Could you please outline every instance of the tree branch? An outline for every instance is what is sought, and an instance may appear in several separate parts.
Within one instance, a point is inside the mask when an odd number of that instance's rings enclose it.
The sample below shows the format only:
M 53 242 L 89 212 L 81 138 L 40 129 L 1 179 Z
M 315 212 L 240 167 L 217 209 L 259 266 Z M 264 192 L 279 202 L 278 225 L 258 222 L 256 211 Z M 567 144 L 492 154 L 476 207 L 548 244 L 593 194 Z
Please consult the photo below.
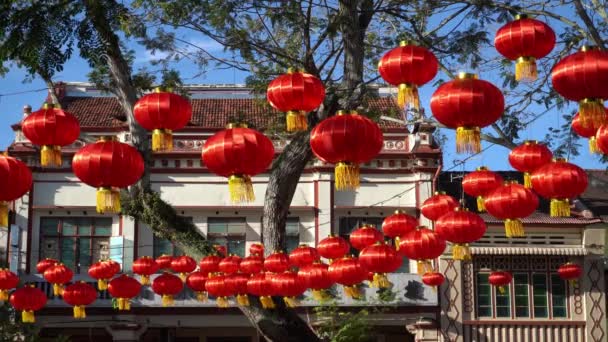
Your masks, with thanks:
M 577 13 L 581 19 L 585 24 L 590 34 L 592 39 L 598 47 L 605 51 L 605 46 L 602 38 L 594 24 L 582 4 L 580 0 L 573 0 L 574 5 Z

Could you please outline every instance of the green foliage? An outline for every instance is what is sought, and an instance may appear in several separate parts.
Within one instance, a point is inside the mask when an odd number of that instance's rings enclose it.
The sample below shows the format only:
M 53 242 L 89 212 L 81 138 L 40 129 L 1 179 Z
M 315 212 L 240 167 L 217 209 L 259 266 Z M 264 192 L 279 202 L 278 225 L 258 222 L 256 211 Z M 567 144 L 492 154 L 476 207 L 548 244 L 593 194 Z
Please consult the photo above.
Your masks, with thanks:
M 34 325 L 21 323 L 19 317 L 19 313 L 15 312 L 9 304 L 5 302 L 0 305 L 0 342 L 13 342 L 17 341 L 30 342 L 37 342 L 41 340 L 38 336 L 39 329 Z
M 372 341 L 373 339 L 371 326 L 367 319 L 370 314 L 369 309 L 362 309 L 355 311 L 348 310 L 339 306 L 334 302 L 330 302 L 324 305 L 316 307 L 313 310 L 316 316 L 316 323 L 314 328 L 320 338 L 327 341 L 336 342 L 365 342 Z

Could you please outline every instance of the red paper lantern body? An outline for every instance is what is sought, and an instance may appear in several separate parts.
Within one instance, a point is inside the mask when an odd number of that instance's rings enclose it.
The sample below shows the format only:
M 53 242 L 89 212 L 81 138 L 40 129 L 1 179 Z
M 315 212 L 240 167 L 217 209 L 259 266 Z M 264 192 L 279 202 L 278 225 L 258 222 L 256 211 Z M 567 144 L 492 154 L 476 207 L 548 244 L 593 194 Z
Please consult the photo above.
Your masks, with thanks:
M 521 15 L 513 21 L 506 24 L 497 31 L 494 41 L 494 44 L 498 52 L 508 59 L 512 60 L 516 60 L 516 68 L 515 77 L 517 81 L 533 81 L 537 79 L 537 71 L 536 60 L 546 56 L 551 52 L 555 45 L 556 39 L 555 33 L 548 25 L 541 21 Z
M 352 231 L 349 237 L 349 240 L 352 247 L 358 250 L 362 250 L 367 247 L 373 245 L 378 242 L 384 241 L 384 237 L 382 233 L 377 229 L 373 226 L 369 225 L 365 225 Z
M 337 236 L 331 235 L 320 241 L 317 246 L 317 250 L 320 256 L 331 260 L 341 258 L 345 256 L 349 252 L 350 248 L 349 244 L 344 238 Z
M 180 278 L 185 281 L 187 274 L 192 272 L 196 269 L 197 265 L 196 260 L 191 257 L 183 255 L 185 256 L 178 256 L 173 259 L 171 263 L 171 270 L 176 273 L 179 273 Z M 159 267 L 160 270 L 160 266 Z
M 528 188 L 532 188 L 531 177 L 530 179 L 531 173 L 540 167 L 550 162 L 553 156 L 551 151 L 546 146 L 535 141 L 525 141 L 523 144 L 516 147 L 509 153 L 509 162 L 514 169 L 524 173 L 524 186 Z
M 260 303 L 264 309 L 273 309 L 276 307 L 274 301 L 272 300 L 272 296 L 275 295 L 274 288 L 272 284 L 272 280 L 269 274 L 263 272 L 256 274 L 252 275 L 248 281 L 247 285 L 247 289 L 248 293 L 255 296 L 259 296 Z
M 529 216 L 537 209 L 539 202 L 538 198 L 533 191 L 515 182 L 510 182 L 499 187 L 490 193 L 485 199 L 485 203 L 488 213 L 495 217 L 505 221 L 505 227 L 506 237 L 525 237 L 523 225 L 520 219 Z
M 445 281 L 445 277 L 440 273 L 436 272 L 427 272 L 429 273 L 425 273 L 422 277 L 422 281 L 425 285 L 430 286 L 435 288 L 442 285 Z
M 210 255 L 201 259 L 199 266 L 200 271 L 201 271 L 208 274 L 210 273 L 214 273 L 219 271 L 219 264 L 222 260 L 222 257 L 215 255 Z
M 578 135 L 585 138 L 588 138 L 589 152 L 593 154 L 601 153 L 597 145 L 596 134 L 598 130 L 601 126 L 596 126 L 592 124 L 585 126 L 582 125 L 580 117 L 580 114 L 577 113 L 573 118 L 572 125 L 572 130 Z M 606 108 L 606 112 L 608 113 L 608 108 Z
M 14 309 L 18 311 L 22 311 L 22 323 L 35 323 L 35 319 L 34 312 L 43 308 L 47 301 L 47 297 L 43 291 L 31 285 L 27 285 L 14 291 L 11 295 L 9 300 Z
M 326 300 L 329 298 L 328 294 L 324 291 L 332 286 L 333 282 L 328 273 L 328 265 L 320 262 L 317 262 L 300 268 L 298 272 L 298 278 L 299 280 L 305 288 L 310 288 L 314 299 L 321 302 Z
M 97 292 L 94 287 L 86 283 L 81 281 L 70 285 L 65 288 L 63 292 L 63 298 L 66 303 L 74 307 L 74 312 L 73 316 L 77 319 L 82 319 L 86 318 L 85 306 L 93 303 L 97 298 Z
M 446 246 L 446 241 L 437 233 L 423 226 L 421 226 L 416 229 L 404 235 L 400 238 L 398 251 L 400 255 L 407 257 L 409 259 L 417 261 L 417 273 L 421 275 L 428 272 L 432 272 L 433 269 L 431 261 L 441 256 L 445 250 Z
M 562 265 L 558 268 L 557 272 L 560 278 L 567 281 L 575 281 L 581 277 L 582 273 L 582 269 L 580 265 L 572 263 L 567 263 Z
M 117 262 L 104 261 L 100 261 L 90 266 L 88 272 L 89 276 L 98 281 L 98 290 L 102 291 L 107 289 L 108 281 L 120 270 L 120 266 Z M 118 267 L 115 266 L 118 265 Z
M 325 98 L 325 89 L 321 81 L 316 77 L 310 74 L 303 72 L 295 72 L 291 70 L 287 74 L 281 75 L 269 83 L 267 91 L 267 99 L 271 106 L 279 111 L 287 113 L 287 131 L 289 132 L 306 130 L 308 127 L 306 114 L 318 108 Z
M 120 194 L 117 188 L 125 188 L 137 182 L 142 176 L 144 169 L 144 165 L 143 158 L 135 148 L 127 144 L 103 138 L 97 142 L 84 146 L 74 155 L 72 163 L 72 168 L 75 175 L 84 183 L 90 186 L 97 188 L 97 213 L 116 213 L 120 212 Z
M 477 153 L 481 152 L 480 129 L 490 125 L 500 118 L 504 110 L 504 98 L 500 90 L 491 83 L 477 78 L 475 74 L 461 73 L 458 78 L 440 85 L 432 96 L 430 105 L 434 117 L 441 123 L 450 128 L 456 129 L 456 144 L 458 153 Z
M 608 154 L 608 125 L 603 125 L 598 128 L 596 135 L 596 139 L 597 147 L 601 153 L 606 154 Z
M 357 284 L 359 284 L 367 279 L 368 272 L 364 269 L 357 258 L 351 257 L 346 257 L 335 260 L 328 268 L 328 273 L 332 282 L 340 284 L 344 286 L 344 290 L 346 295 L 352 298 L 360 298 L 362 294 Z
M 206 141 L 202 153 L 202 158 L 206 166 L 215 174 L 228 178 L 230 195 L 232 203 L 250 202 L 254 200 L 253 186 L 251 182 L 251 177 L 267 170 L 274 157 L 274 147 L 271 140 L 258 131 L 241 126 L 238 127 L 234 126 L 215 134 Z
M 403 260 L 397 253 L 397 251 L 393 247 L 382 242 L 377 243 L 364 248 L 360 253 L 359 260 L 364 269 L 374 273 L 372 284 L 373 287 L 382 288 L 387 288 L 391 286 L 386 274 L 394 272 L 401 267 Z
M 256 255 L 256 254 L 263 257 L 264 255 L 264 245 L 263 245 L 259 243 L 254 243 L 249 247 L 249 251 L 250 255 Z
M 564 58 L 555 65 L 551 73 L 551 78 L 553 87 L 560 95 L 569 100 L 578 102 L 581 122 L 582 126 L 600 126 L 606 122 L 606 114 L 603 101 L 608 98 L 608 87 L 604 86 L 608 83 L 608 51 L 603 50 L 593 47 L 583 47 L 580 51 L 568 56 Z
M 586 190 L 588 183 L 588 177 L 585 171 L 576 165 L 566 162 L 565 159 L 558 158 L 554 161 L 539 168 L 532 174 L 531 178 L 534 189 L 540 196 L 551 200 L 550 205 L 550 215 L 556 217 L 566 217 L 570 216 L 570 205 L 569 200 L 578 196 Z
M 155 260 L 158 265 L 160 270 L 166 270 L 171 268 L 171 264 L 173 260 L 174 257 L 170 255 L 165 255 L 163 254 L 155 259 Z
M 227 246 L 223 245 L 216 245 L 218 244 L 214 245 L 213 246 L 214 249 L 220 257 L 226 257 L 227 255 Z
M 283 252 L 279 251 L 271 254 L 264 260 L 264 267 L 265 271 L 269 272 L 280 273 L 285 272 L 289 267 L 289 256 Z
M 297 297 L 301 296 L 305 292 L 306 288 L 299 280 L 296 272 L 288 271 L 287 272 L 276 274 L 272 276 L 272 285 L 276 294 L 276 295 L 283 296 L 283 299 L 287 307 L 293 308 L 299 305 L 299 300 L 298 302 Z
M 58 167 L 62 165 L 61 152 L 61 147 L 72 144 L 80 136 L 80 129 L 78 121 L 73 115 L 59 108 L 55 108 L 51 105 L 45 104 L 42 109 L 30 114 L 22 121 L 21 126 L 22 131 L 25 137 L 35 145 L 41 146 L 41 166 L 45 167 L 48 166 Z
M 56 264 L 46 269 L 43 275 L 46 281 L 47 281 L 53 285 L 53 291 L 55 296 L 61 295 L 63 290 L 64 284 L 70 282 L 73 276 L 73 271 L 69 268 L 63 264 Z
M 239 271 L 246 274 L 255 274 L 259 273 L 263 270 L 264 264 L 264 259 L 261 255 L 253 254 L 249 256 L 242 259 L 239 265 Z
M 470 260 L 471 257 L 468 244 L 478 240 L 485 234 L 487 227 L 483 219 L 477 214 L 473 213 L 461 208 L 457 209 L 440 217 L 435 223 L 435 231 L 446 240 L 453 243 L 452 250 L 454 260 Z
M 432 52 L 423 47 L 401 42 L 399 47 L 393 49 L 386 53 L 381 59 L 378 66 L 378 70 L 383 79 L 390 84 L 398 87 L 398 105 L 403 108 L 408 105 L 415 109 L 419 109 L 420 107 L 418 92 L 419 87 L 431 81 L 436 75 L 438 71 L 438 60 Z
M 423 216 L 432 221 L 436 221 L 443 215 L 453 211 L 459 206 L 458 201 L 451 196 L 447 195 L 443 192 L 436 192 L 435 194 L 424 201 L 421 207 L 421 212 Z
M 186 279 L 185 283 L 191 290 L 195 292 L 197 300 L 204 303 L 207 299 L 207 295 L 205 285 L 208 278 L 208 274 L 200 271 L 196 271 L 189 274 Z
M 504 288 L 507 286 L 511 283 L 512 279 L 512 275 L 508 272 L 502 271 L 495 271 L 490 274 L 488 280 L 491 285 L 498 287 L 499 292 L 501 293 L 505 293 L 506 289 Z
M 232 274 L 238 272 L 240 263 L 241 263 L 241 259 L 239 256 L 235 255 L 225 257 L 218 265 L 218 269 L 220 273 L 221 272 L 228 275 L 228 274 Z
M 162 306 L 165 307 L 173 305 L 174 301 L 174 296 L 178 294 L 183 288 L 183 281 L 179 277 L 169 273 L 165 272 L 154 279 L 152 283 L 152 290 L 157 294 L 162 295 Z
M 142 286 L 140 282 L 135 279 L 124 274 L 113 279 L 112 279 L 108 285 L 108 291 L 112 297 L 117 298 L 117 306 L 119 311 L 126 311 L 130 310 L 130 299 L 135 297 L 139 295 Z
M 305 245 L 300 245 L 292 251 L 289 255 L 289 261 L 291 265 L 298 267 L 303 267 L 311 264 L 316 261 L 320 259 L 319 253 L 317 252 L 316 248 Z
M 335 186 L 337 190 L 352 190 L 359 187 L 359 164 L 368 162 L 380 152 L 383 146 L 383 135 L 379 126 L 368 118 L 353 112 L 349 114 L 344 111 L 339 111 L 336 115 L 322 121 L 311 132 L 310 144 L 313 152 L 317 158 L 324 162 L 335 164 Z
M 59 263 L 59 261 L 54 259 L 48 258 L 44 258 L 46 259 L 41 260 L 37 263 L 36 270 L 37 268 L 37 273 L 42 274 L 50 267 L 54 265 Z
M 19 277 L 8 269 L 0 269 L 0 301 L 5 301 L 9 298 L 8 294 L 10 289 L 16 288 L 19 282 Z
M 140 280 L 142 285 L 150 285 L 150 275 L 151 275 L 159 271 L 160 268 L 154 259 L 149 256 L 143 256 L 134 261 L 132 267 L 133 273 L 137 274 L 141 276 Z
M 247 286 L 249 278 L 249 275 L 240 273 L 234 273 L 226 276 L 225 281 L 225 285 L 228 289 L 228 291 L 231 295 L 235 295 L 238 305 L 243 306 L 249 306 L 250 304 L 247 294 L 248 292 Z
M 416 218 L 405 213 L 403 211 L 397 210 L 395 213 L 385 218 L 382 225 L 382 230 L 385 236 L 392 238 L 396 238 L 402 236 L 415 229 L 420 224 Z
M 173 148 L 173 142 L 172 135 L 173 131 L 181 129 L 187 125 L 192 116 L 192 108 L 188 100 L 180 95 L 169 92 L 162 92 L 158 87 L 155 92 L 146 95 L 139 99 L 135 105 L 133 111 L 134 116 L 137 122 L 145 129 L 152 132 L 152 151 L 171 151 Z
M 502 185 L 503 179 L 500 175 L 487 169 L 486 167 L 482 166 L 464 176 L 462 183 L 462 187 L 464 192 L 469 195 L 477 198 L 477 208 L 479 212 L 485 212 L 484 200 L 484 196 L 486 196 L 492 191 Z
M 226 283 L 227 276 L 220 274 L 210 274 L 207 280 L 206 285 L 206 289 L 209 294 L 215 297 L 216 302 L 217 306 L 221 308 L 225 308 L 229 307 L 228 297 L 234 295 L 229 288 Z
M 26 164 L 19 160 L 5 155 L 0 155 L 0 189 L 3 189 L 0 192 L 0 227 L 8 227 L 9 221 L 8 223 L 9 202 L 16 200 L 26 194 L 32 188 L 32 173 Z

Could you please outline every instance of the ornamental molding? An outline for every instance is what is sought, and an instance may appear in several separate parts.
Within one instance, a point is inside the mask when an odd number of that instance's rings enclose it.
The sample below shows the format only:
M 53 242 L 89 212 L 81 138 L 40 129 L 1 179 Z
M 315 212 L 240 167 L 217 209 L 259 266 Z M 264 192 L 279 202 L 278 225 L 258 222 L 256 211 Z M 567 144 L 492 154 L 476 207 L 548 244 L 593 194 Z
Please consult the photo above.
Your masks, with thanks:
M 583 247 L 561 247 L 553 245 L 549 245 L 545 247 L 470 247 L 471 254 L 476 255 L 556 255 L 579 256 L 589 255 L 589 251 Z

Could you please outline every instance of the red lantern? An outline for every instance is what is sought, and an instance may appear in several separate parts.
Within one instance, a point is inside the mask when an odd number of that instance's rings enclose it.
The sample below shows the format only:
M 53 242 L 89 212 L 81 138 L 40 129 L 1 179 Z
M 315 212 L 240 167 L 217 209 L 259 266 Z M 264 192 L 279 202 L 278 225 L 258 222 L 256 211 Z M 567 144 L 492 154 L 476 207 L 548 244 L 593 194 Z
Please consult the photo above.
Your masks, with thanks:
M 78 121 L 73 115 L 63 110 L 57 105 L 53 106 L 45 103 L 41 109 L 28 115 L 21 123 L 21 128 L 24 136 L 34 144 L 41 146 L 40 158 L 42 167 L 51 166 L 58 167 L 62 165 L 61 151 L 61 147 L 69 145 L 76 141 L 80 134 L 80 129 Z
M 352 298 L 360 298 L 362 294 L 359 288 L 359 284 L 367 279 L 368 272 L 361 265 L 358 258 L 348 256 L 334 261 L 328 268 L 328 273 L 331 281 L 343 285 L 344 289 L 346 295 Z
M 183 288 L 183 281 L 179 277 L 169 273 L 165 272 L 154 279 L 152 283 L 152 290 L 157 294 L 161 295 L 162 299 L 162 307 L 172 306 L 174 303 L 174 296 L 178 294 Z
M 537 79 L 537 71 L 536 60 L 546 56 L 551 52 L 555 45 L 556 39 L 555 33 L 548 25 L 541 21 L 530 18 L 526 15 L 517 15 L 515 20 L 508 23 L 499 29 L 496 34 L 494 41 L 495 47 L 499 53 L 509 60 L 516 60 L 516 66 L 515 79 L 518 81 L 533 81 Z
M 317 261 L 309 265 L 300 268 L 298 272 L 298 279 L 305 288 L 310 288 L 312 291 L 312 295 L 314 299 L 320 302 L 327 301 L 331 296 L 325 291 L 333 285 L 333 281 L 329 276 L 328 269 L 328 265 L 319 261 Z
M 598 128 L 596 135 L 596 139 L 597 147 L 601 153 L 606 154 L 608 154 L 608 125 L 603 125 Z
M 118 188 L 125 188 L 137 182 L 142 176 L 144 169 L 144 162 L 142 157 L 138 151 L 133 147 L 127 144 L 119 142 L 112 138 L 102 137 L 98 142 L 84 146 L 74 155 L 72 163 L 72 168 L 75 175 L 84 183 L 90 186 L 97 188 L 97 213 L 116 213 L 120 212 L 120 194 Z
M 380 288 L 387 288 L 392 285 L 385 274 L 394 272 L 401 267 L 403 260 L 397 253 L 397 251 L 393 247 L 382 242 L 377 243 L 364 248 L 360 253 L 359 260 L 364 269 L 374 273 L 372 284 L 373 287 Z
M 583 126 L 580 119 L 580 115 L 577 113 L 573 118 L 572 125 L 572 129 L 577 135 L 588 139 L 589 151 L 590 153 L 594 154 L 601 153 L 597 145 L 596 134 L 598 130 L 601 126 L 595 126 L 592 124 L 587 126 Z M 608 113 L 608 108 L 606 108 L 606 112 Z
M 65 288 L 63 292 L 63 298 L 66 303 L 74 307 L 73 310 L 73 317 L 77 319 L 82 319 L 86 318 L 85 306 L 93 303 L 97 298 L 97 292 L 94 287 L 82 281 L 75 283 L 70 285 Z
M 573 263 L 569 262 L 567 263 L 562 265 L 558 268 L 557 272 L 559 276 L 562 280 L 573 282 L 577 282 L 575 281 L 580 278 L 582 274 L 582 269 L 580 265 Z
M 400 239 L 398 252 L 409 259 L 417 261 L 417 274 L 422 275 L 425 273 L 433 271 L 432 260 L 440 257 L 446 249 L 446 241 L 437 233 L 424 226 L 419 226 L 414 230 L 403 235 Z
M 537 142 L 528 140 L 523 144 L 516 147 L 509 153 L 509 162 L 514 169 L 524 173 L 524 186 L 528 188 L 532 187 L 530 174 L 540 167 L 550 162 L 553 156 L 551 151 L 544 145 Z
M 72 280 L 73 274 L 72 270 L 63 264 L 59 263 L 46 269 L 43 275 L 46 281 L 53 285 L 53 292 L 55 296 L 59 296 L 62 294 L 64 285 Z
M 25 285 L 25 286 L 14 291 L 11 295 L 9 300 L 14 309 L 18 311 L 22 311 L 22 323 L 35 323 L 35 319 L 34 312 L 43 308 L 47 302 L 47 298 L 43 291 L 31 285 Z
M 8 221 L 9 202 L 16 200 L 26 194 L 32 188 L 32 173 L 26 164 L 19 160 L 9 156 L 0 154 L 0 189 L 3 189 L 0 192 L 0 227 L 8 227 L 9 222 Z
M 419 87 L 431 81 L 436 75 L 438 71 L 438 60 L 432 52 L 425 48 L 402 41 L 399 47 L 392 49 L 383 56 L 378 65 L 378 70 L 383 79 L 390 84 L 398 87 L 398 105 L 403 108 L 408 104 L 418 111 L 420 106 L 418 92 Z
M 249 251 L 250 255 L 258 255 L 263 257 L 264 255 L 264 245 L 263 245 L 259 243 L 254 243 L 249 247 Z
M 289 261 L 291 265 L 298 267 L 303 267 L 311 264 L 316 261 L 320 259 L 319 253 L 317 252 L 316 248 L 303 244 L 302 244 L 295 248 L 289 255 Z
M 207 274 L 218 272 L 219 270 L 219 264 L 222 260 L 222 257 L 215 255 L 209 255 L 207 256 L 202 258 L 199 264 L 199 270 Z
M 42 274 L 50 267 L 55 265 L 59 263 L 59 261 L 54 259 L 48 258 L 44 258 L 46 259 L 41 260 L 37 263 L 36 270 L 37 268 L 37 273 Z
M 119 265 L 118 263 L 106 261 L 99 261 L 90 266 L 88 270 L 88 275 L 97 280 L 98 284 L 98 289 L 101 291 L 106 290 L 108 285 L 108 281 L 118 272 L 120 268 L 116 268 L 115 264 Z
M 173 259 L 171 263 L 171 270 L 176 273 L 179 273 L 179 276 L 182 281 L 185 281 L 187 274 L 192 272 L 196 269 L 197 265 L 196 260 L 191 257 L 183 255 L 185 256 L 178 256 Z M 160 270 L 160 266 L 159 267 Z
M 569 100 L 578 102 L 581 122 L 582 126 L 600 126 L 606 122 L 606 114 L 603 101 L 608 98 L 608 88 L 604 85 L 608 84 L 608 51 L 602 50 L 596 47 L 583 46 L 580 51 L 568 56 L 564 58 L 555 65 L 552 71 L 551 76 L 553 87 L 560 95 Z
M 248 128 L 244 125 L 229 124 L 228 128 L 215 134 L 206 141 L 202 153 L 202 158 L 206 166 L 215 174 L 228 178 L 230 196 L 232 203 L 250 202 L 255 199 L 251 177 L 267 170 L 274 157 L 274 147 L 272 141 L 260 132 Z
M 272 275 L 272 284 L 275 294 L 283 297 L 284 302 L 287 307 L 292 308 L 297 307 L 299 304 L 297 297 L 302 296 L 306 289 L 306 287 L 299 281 L 297 273 L 292 271 L 287 271 L 285 272 Z
M 264 309 L 274 309 L 276 306 L 272 298 L 275 294 L 273 289 L 272 280 L 269 274 L 262 272 L 257 274 L 253 274 L 249 279 L 247 285 L 247 292 L 252 295 L 258 296 L 261 304 Z
M 108 285 L 108 291 L 112 297 L 117 298 L 117 307 L 119 311 L 126 311 L 130 310 L 130 300 L 135 297 L 139 295 L 142 285 L 135 279 L 126 275 L 127 274 L 123 274 L 113 279 L 112 279 Z
M 150 276 L 155 273 L 159 271 L 159 266 L 153 258 L 149 256 L 142 256 L 133 262 L 132 269 L 134 274 L 140 275 L 140 280 L 142 285 L 150 285 Z
M 358 250 L 361 250 L 380 241 L 384 241 L 384 237 L 381 231 L 380 231 L 373 226 L 365 224 L 361 227 L 356 229 L 352 231 L 349 237 L 349 240 L 352 247 Z
M 174 257 L 170 255 L 165 255 L 163 254 L 155 259 L 155 260 L 158 265 L 160 270 L 166 270 L 171 268 L 171 264 L 173 260 Z
M 492 191 L 502 185 L 504 179 L 498 174 L 489 170 L 486 166 L 482 166 L 464 176 L 462 183 L 463 191 L 470 196 L 477 198 L 477 208 L 479 212 L 485 212 L 484 200 L 484 196 L 486 196 Z
M 539 203 L 538 198 L 533 191 L 513 181 L 499 187 L 486 196 L 485 203 L 488 213 L 495 217 L 505 221 L 505 234 L 507 238 L 516 237 L 525 237 L 524 227 L 520 219 L 531 215 L 537 208 Z
M 414 230 L 419 225 L 418 221 L 415 217 L 411 216 L 400 210 L 396 210 L 393 215 L 391 215 L 385 218 L 382 225 L 382 229 L 385 236 L 392 238 L 397 238 L 404 235 L 409 232 Z
M 238 272 L 241 259 L 239 256 L 235 255 L 231 255 L 224 258 L 218 265 L 219 272 L 221 272 L 225 274 L 232 274 Z
M 488 279 L 490 284 L 494 286 L 498 287 L 498 289 L 501 294 L 504 294 L 506 290 L 505 287 L 510 285 L 508 284 L 510 284 L 512 280 L 512 276 L 509 272 L 503 271 L 495 271 L 490 274 Z
M 564 158 L 557 158 L 552 162 L 536 170 L 531 177 L 534 190 L 541 196 L 551 200 L 550 205 L 550 215 L 554 217 L 566 217 L 570 216 L 570 206 L 569 199 L 577 197 L 586 190 L 588 183 L 588 177 L 585 171 L 576 165 L 569 163 Z
M 307 117 L 307 113 L 317 109 L 322 103 L 325 97 L 325 89 L 321 81 L 316 77 L 302 71 L 296 71 L 289 69 L 287 73 L 279 76 L 269 83 L 267 91 L 267 100 L 272 107 L 282 112 L 287 112 L 286 123 L 288 132 L 299 131 L 304 131 L 308 128 Z
M 452 250 L 454 260 L 470 260 L 471 258 L 468 244 L 477 241 L 485 234 L 487 227 L 483 219 L 477 214 L 470 212 L 464 208 L 456 208 L 455 210 L 440 217 L 435 223 L 435 231 L 446 240 L 453 243 Z
M 231 294 L 236 296 L 236 300 L 239 306 L 250 306 L 249 299 L 247 295 L 248 291 L 247 288 L 247 284 L 249 279 L 249 275 L 241 273 L 232 273 L 234 274 L 227 275 L 225 279 L 225 285 L 228 289 Z
M 195 292 L 197 300 L 200 302 L 207 302 L 207 295 L 205 285 L 208 278 L 208 274 L 200 271 L 196 271 L 189 274 L 186 279 L 185 283 L 191 290 Z
M 269 272 L 280 273 L 285 272 L 289 267 L 289 256 L 282 251 L 278 251 L 269 255 L 264 262 L 264 267 L 265 271 Z
M 0 301 L 4 301 L 8 300 L 9 296 L 9 290 L 16 288 L 19 282 L 19 277 L 8 269 L 0 269 Z
M 136 120 L 145 130 L 152 131 L 152 151 L 171 151 L 173 148 L 173 142 L 172 135 L 173 131 L 181 129 L 187 125 L 192 116 L 192 107 L 187 99 L 177 94 L 170 92 L 162 92 L 160 88 L 156 88 L 154 93 L 147 94 L 138 100 L 133 109 L 133 113 Z
M 445 281 L 445 277 L 440 273 L 436 272 L 427 272 L 429 273 L 425 273 L 422 277 L 422 282 L 426 285 L 435 288 L 442 285 Z
M 426 199 L 423 203 L 421 207 L 421 214 L 431 221 L 435 221 L 445 214 L 451 212 L 459 206 L 458 201 L 444 192 L 436 192 L 434 195 Z
M 223 308 L 229 307 L 228 297 L 235 294 L 230 291 L 231 290 L 226 284 L 226 280 L 227 276 L 217 273 L 213 274 L 209 274 L 205 287 L 207 291 L 210 295 L 214 296 L 218 307 Z
M 320 256 L 327 259 L 332 260 L 344 257 L 350 250 L 350 246 L 348 242 L 343 238 L 338 236 L 330 235 L 319 242 L 317 246 L 317 250 Z
M 246 274 L 255 274 L 259 273 L 263 270 L 264 264 L 264 258 L 257 254 L 253 254 L 249 256 L 242 259 L 239 265 L 239 271 Z
M 458 153 L 477 153 L 481 152 L 480 129 L 492 124 L 502 116 L 505 104 L 503 95 L 499 89 L 489 82 L 477 79 L 477 75 L 468 73 L 460 73 L 456 79 L 442 84 L 432 96 L 430 105 L 434 117 L 441 123 L 449 128 L 456 129 L 456 145 Z
M 224 245 L 213 245 L 213 247 L 216 252 L 219 256 L 223 257 L 227 256 L 227 247 Z
M 317 158 L 326 163 L 336 164 L 335 169 L 335 186 L 337 190 L 353 190 L 359 188 L 359 164 L 368 162 L 380 152 L 383 146 L 383 135 L 379 126 L 368 118 L 353 111 L 349 114 L 345 111 L 338 111 L 337 115 L 324 120 L 312 129 L 310 143 L 313 152 Z

